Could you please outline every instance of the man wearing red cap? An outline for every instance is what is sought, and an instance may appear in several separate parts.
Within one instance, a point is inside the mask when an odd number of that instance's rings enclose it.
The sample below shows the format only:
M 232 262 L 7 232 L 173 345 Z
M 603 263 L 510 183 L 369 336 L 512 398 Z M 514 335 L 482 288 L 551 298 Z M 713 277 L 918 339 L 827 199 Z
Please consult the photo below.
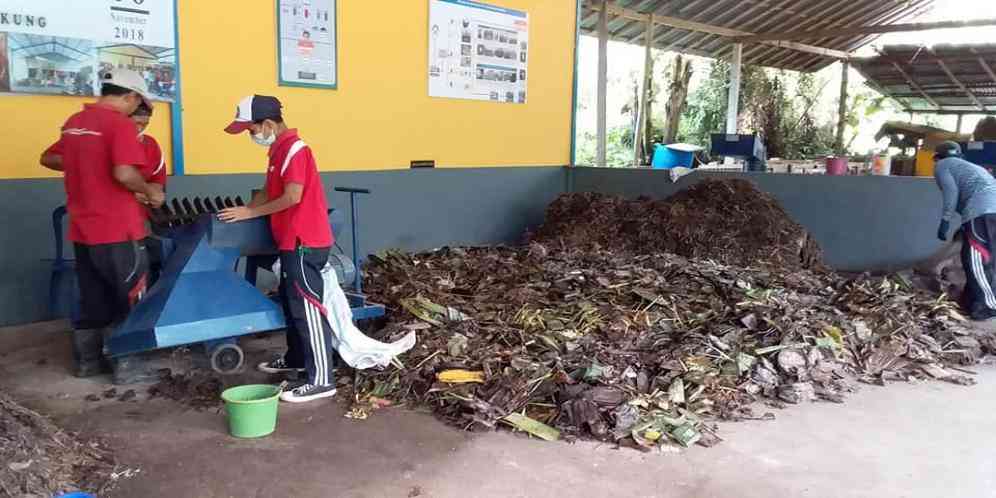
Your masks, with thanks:
M 287 353 L 281 358 L 258 365 L 261 370 L 271 373 L 307 372 L 308 382 L 282 394 L 281 399 L 290 402 L 302 402 L 334 396 L 336 392 L 333 373 L 334 351 L 331 332 L 323 303 L 323 282 L 321 270 L 327 262 L 333 238 L 328 218 L 328 207 L 321 180 L 311 149 L 298 137 L 297 130 L 288 128 L 282 117 L 281 104 L 275 97 L 256 95 L 244 98 L 238 105 L 235 119 L 224 131 L 233 134 L 249 131 L 254 142 L 269 149 L 269 159 L 265 187 L 248 205 L 221 210 L 218 217 L 225 222 L 234 222 L 268 215 L 272 232 L 280 252 L 281 273 L 280 294 L 287 322 Z
M 143 204 L 157 207 L 164 202 L 163 190 L 145 180 L 146 156 L 138 140 L 135 126 L 128 116 L 141 105 L 149 105 L 147 85 L 137 73 L 122 69 L 103 75 L 100 99 L 69 118 L 62 127 L 60 139 L 42 154 L 41 165 L 53 170 L 63 172 L 69 219 L 69 238 L 74 244 L 75 260 L 81 300 L 80 315 L 73 332 L 73 353 L 76 375 L 82 377 L 98 374 L 107 366 L 102 354 L 103 341 L 143 295 L 147 284 L 148 259 L 143 241 L 147 234 Z M 141 363 L 134 359 L 114 364 L 115 383 L 130 382 Z

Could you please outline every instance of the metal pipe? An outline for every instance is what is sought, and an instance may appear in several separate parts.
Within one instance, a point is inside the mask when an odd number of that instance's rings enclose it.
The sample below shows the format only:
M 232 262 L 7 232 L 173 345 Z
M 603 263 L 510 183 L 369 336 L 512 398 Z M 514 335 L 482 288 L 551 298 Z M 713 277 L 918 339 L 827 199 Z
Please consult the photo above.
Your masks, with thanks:
M 357 232 L 356 228 L 357 218 L 357 214 L 355 198 L 356 192 L 350 192 L 351 216 L 351 230 L 353 263 L 356 268 L 356 273 L 354 277 L 354 289 L 357 294 L 362 293 L 359 264 Z
M 605 167 L 607 162 L 607 80 L 608 66 L 607 62 L 608 50 L 608 0 L 602 0 L 598 26 L 599 30 L 597 88 L 596 123 L 597 146 L 596 161 L 596 166 Z
M 728 96 L 728 107 L 726 123 L 726 134 L 734 134 L 738 133 L 739 99 L 740 94 L 741 76 L 741 69 L 743 48 L 743 44 L 735 43 L 731 54 Z

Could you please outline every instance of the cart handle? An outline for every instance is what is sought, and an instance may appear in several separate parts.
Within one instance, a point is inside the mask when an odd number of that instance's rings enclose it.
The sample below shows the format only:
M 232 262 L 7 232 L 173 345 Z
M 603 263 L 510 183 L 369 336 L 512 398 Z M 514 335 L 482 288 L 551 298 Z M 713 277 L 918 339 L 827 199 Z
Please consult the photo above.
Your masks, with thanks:
M 345 187 L 335 187 L 334 189 L 335 191 L 352 193 L 369 194 L 372 192 L 368 189 L 355 188 Z

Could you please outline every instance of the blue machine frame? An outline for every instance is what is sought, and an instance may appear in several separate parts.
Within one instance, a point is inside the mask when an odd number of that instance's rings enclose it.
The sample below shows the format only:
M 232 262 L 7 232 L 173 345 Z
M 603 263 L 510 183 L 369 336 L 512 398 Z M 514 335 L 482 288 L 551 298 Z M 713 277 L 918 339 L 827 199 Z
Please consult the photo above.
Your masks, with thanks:
M 259 218 L 231 224 L 220 222 L 213 213 L 202 213 L 191 223 L 167 229 L 162 240 L 165 264 L 157 281 L 105 343 L 107 356 L 117 357 L 169 347 L 203 344 L 209 354 L 226 346 L 235 347 L 240 336 L 286 328 L 285 318 L 279 305 L 255 287 L 258 267 L 268 267 L 277 253 L 267 218 Z M 66 208 L 61 206 L 52 214 L 57 256 L 53 262 L 50 304 L 52 311 L 75 320 L 77 315 L 74 305 L 78 300 L 73 261 L 62 257 L 62 223 Z M 345 292 L 355 321 L 383 317 L 385 310 L 383 305 L 368 302 L 363 294 L 358 262 L 357 216 L 355 194 L 370 194 L 366 189 L 336 188 L 350 194 L 353 247 L 352 262 L 354 274 L 351 292 Z M 330 210 L 329 217 L 334 232 L 338 233 L 344 221 L 339 211 Z M 236 272 L 239 260 L 246 257 L 246 272 L 244 276 Z M 349 264 L 339 255 L 340 267 Z
M 160 278 L 105 343 L 107 356 L 116 357 L 156 349 L 213 341 L 284 328 L 286 324 L 280 307 L 234 270 L 241 256 L 253 254 L 274 246 L 266 219 L 257 219 L 231 224 L 220 222 L 212 214 L 204 214 L 192 225 L 181 227 L 172 237 L 175 247 L 167 258 Z

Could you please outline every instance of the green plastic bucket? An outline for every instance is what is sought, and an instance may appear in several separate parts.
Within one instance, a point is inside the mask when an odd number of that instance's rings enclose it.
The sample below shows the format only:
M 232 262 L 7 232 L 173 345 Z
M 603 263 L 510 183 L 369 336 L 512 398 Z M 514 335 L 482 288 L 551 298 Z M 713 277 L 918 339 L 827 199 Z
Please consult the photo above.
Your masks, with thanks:
M 275 431 L 281 389 L 278 385 L 254 384 L 234 387 L 225 390 L 221 395 L 225 405 L 228 418 L 230 435 L 241 438 L 259 438 L 270 434 Z

